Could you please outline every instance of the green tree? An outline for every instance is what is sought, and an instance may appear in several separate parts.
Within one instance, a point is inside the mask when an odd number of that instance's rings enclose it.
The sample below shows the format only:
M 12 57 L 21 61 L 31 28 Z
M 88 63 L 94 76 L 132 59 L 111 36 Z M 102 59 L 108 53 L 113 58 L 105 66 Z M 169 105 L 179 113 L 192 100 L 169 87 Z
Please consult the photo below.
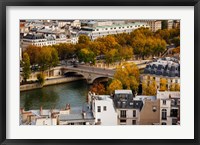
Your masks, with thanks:
M 49 68 L 51 60 L 52 60 L 51 52 L 50 47 L 42 47 L 42 48 L 37 56 L 37 63 L 39 64 L 41 72 L 42 71 L 43 72 Z
M 74 44 L 70 44 L 66 43 L 68 44 L 64 43 L 60 43 L 62 44 L 53 45 L 52 47 L 53 47 L 57 50 L 59 58 L 62 60 L 67 59 L 65 58 L 70 58 L 75 52 L 75 45 Z
M 48 48 L 51 49 L 51 54 L 50 67 L 56 67 L 58 65 L 59 61 L 58 53 L 56 49 L 54 48 Z
M 91 50 L 87 48 L 83 48 L 83 50 L 82 48 L 78 54 L 78 57 L 80 61 L 82 61 L 87 62 L 85 63 L 92 62 L 94 65 L 95 61 L 95 55 Z
M 162 24 L 162 29 L 167 29 L 168 25 L 168 24 L 167 20 L 163 20 L 161 24 Z
M 174 43 L 175 47 L 181 46 L 180 45 L 180 37 L 175 37 L 172 39 L 172 43 Z
M 28 54 L 26 53 L 23 54 L 23 60 L 22 58 L 23 63 L 22 61 L 23 73 L 23 78 L 25 82 L 26 82 L 29 77 L 31 73 L 30 64 L 30 59 Z

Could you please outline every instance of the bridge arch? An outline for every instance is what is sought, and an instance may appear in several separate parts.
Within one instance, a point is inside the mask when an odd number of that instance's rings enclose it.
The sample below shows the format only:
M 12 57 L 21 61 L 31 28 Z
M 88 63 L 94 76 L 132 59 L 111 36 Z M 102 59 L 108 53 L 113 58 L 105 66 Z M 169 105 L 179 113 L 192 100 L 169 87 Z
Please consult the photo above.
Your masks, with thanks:
M 92 73 L 82 72 L 74 70 L 65 70 L 63 71 L 63 75 L 64 75 L 68 73 L 75 73 L 83 76 L 86 80 L 88 84 L 93 84 L 94 81 L 101 78 L 106 78 L 104 79 L 108 78 L 106 79 L 113 78 L 111 76 L 107 75 L 94 74 Z
M 114 77 L 106 76 L 97 76 L 91 79 L 91 83 L 93 83 L 99 79 L 106 79 L 104 80 L 108 81 L 108 79 L 112 79 Z

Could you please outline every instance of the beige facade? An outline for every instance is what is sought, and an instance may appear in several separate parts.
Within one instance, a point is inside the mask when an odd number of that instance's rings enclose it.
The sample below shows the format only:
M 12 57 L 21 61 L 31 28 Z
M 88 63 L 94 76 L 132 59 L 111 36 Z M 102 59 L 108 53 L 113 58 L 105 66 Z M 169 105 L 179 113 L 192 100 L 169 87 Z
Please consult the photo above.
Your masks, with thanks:
M 159 90 L 160 88 L 160 82 L 162 79 L 166 79 L 166 86 L 169 91 L 171 86 L 171 85 L 175 84 L 179 84 L 180 86 L 180 77 L 168 77 L 155 75 L 149 74 L 145 74 L 141 76 L 141 80 L 142 84 L 143 82 L 147 83 L 147 85 L 151 83 L 151 81 L 156 81 L 157 87 Z
M 150 27 L 149 27 L 151 31 L 155 32 L 160 29 L 162 28 L 162 21 L 160 20 L 135 20 L 135 22 L 143 22 L 147 23 Z
M 117 109 L 118 119 L 118 125 L 139 125 L 140 119 L 140 113 L 139 109 Z
M 147 125 L 160 124 L 160 100 L 150 101 L 152 100 L 145 100 L 144 106 L 143 107 L 140 113 L 140 125 Z

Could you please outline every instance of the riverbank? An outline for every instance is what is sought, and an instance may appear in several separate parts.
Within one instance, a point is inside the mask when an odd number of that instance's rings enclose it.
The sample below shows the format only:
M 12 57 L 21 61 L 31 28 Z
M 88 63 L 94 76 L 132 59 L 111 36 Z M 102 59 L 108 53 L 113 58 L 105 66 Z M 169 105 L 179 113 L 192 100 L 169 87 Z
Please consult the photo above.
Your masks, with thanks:
M 28 84 L 24 85 L 20 85 L 20 92 L 22 91 L 26 91 L 30 90 L 37 89 L 47 86 L 59 84 L 64 83 L 71 82 L 79 80 L 82 80 L 86 78 L 83 77 L 58 77 L 60 78 L 55 78 L 47 80 L 45 82 L 43 86 L 38 83 Z

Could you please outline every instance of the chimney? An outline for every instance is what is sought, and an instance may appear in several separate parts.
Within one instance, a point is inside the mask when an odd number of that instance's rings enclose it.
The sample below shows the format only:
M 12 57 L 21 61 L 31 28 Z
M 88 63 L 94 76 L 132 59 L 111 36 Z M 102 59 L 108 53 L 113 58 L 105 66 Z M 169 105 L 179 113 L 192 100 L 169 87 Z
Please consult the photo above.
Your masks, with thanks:
M 22 114 L 24 113 L 24 108 L 20 108 L 21 115 Z
M 70 104 L 66 104 L 66 110 L 69 110 L 70 108 Z
M 41 105 L 40 110 L 40 115 L 43 115 L 43 109 Z
M 82 112 L 82 113 L 84 120 L 86 116 L 86 112 Z

